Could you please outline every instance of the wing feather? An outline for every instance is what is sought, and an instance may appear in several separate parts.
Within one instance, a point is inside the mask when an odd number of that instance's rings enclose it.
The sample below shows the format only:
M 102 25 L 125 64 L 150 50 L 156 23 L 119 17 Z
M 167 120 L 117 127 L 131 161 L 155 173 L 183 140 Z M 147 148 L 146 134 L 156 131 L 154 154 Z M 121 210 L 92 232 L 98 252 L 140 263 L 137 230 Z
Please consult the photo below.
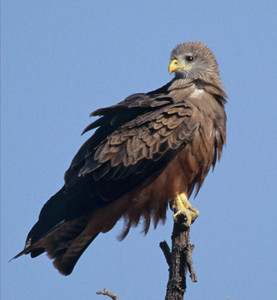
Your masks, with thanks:
M 145 163 L 146 160 L 150 160 L 154 163 L 158 164 L 165 154 L 172 151 L 183 147 L 191 140 L 198 125 L 196 118 L 192 118 L 192 108 L 188 105 L 183 106 L 173 103 L 172 104 L 147 112 L 123 124 L 103 139 L 100 144 L 92 147 L 94 136 L 91 137 L 92 141 L 88 145 L 86 153 L 83 157 L 83 162 L 78 162 L 83 166 L 78 173 L 83 176 L 89 173 L 93 173 L 94 180 L 99 180 L 102 178 L 110 179 L 114 177 L 110 174 L 116 174 L 117 180 L 131 174 L 135 174 L 137 169 L 141 169 L 140 165 Z M 116 172 L 112 169 L 116 167 Z M 134 164 L 137 168 L 133 168 Z

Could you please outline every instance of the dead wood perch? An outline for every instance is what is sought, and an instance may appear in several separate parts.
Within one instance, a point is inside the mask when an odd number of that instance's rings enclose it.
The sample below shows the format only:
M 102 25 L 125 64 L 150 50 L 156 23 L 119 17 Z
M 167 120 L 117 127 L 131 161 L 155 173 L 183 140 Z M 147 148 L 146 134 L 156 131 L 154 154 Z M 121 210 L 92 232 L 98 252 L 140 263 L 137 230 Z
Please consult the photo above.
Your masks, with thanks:
M 197 278 L 193 267 L 192 254 L 194 247 L 194 245 L 190 243 L 190 227 L 185 227 L 175 222 L 171 238 L 172 240 L 172 248 L 171 252 L 166 240 L 160 243 L 160 247 L 162 250 L 169 266 L 169 278 L 167 286 L 167 290 L 165 300 L 183 300 L 184 294 L 186 290 L 186 278 L 187 270 L 189 270 L 190 275 L 192 282 L 197 282 Z
M 114 300 L 118 300 L 118 298 L 116 294 L 114 294 L 108 290 L 106 289 L 102 290 L 104 291 L 99 291 L 95 293 L 98 295 L 106 295 L 113 299 Z

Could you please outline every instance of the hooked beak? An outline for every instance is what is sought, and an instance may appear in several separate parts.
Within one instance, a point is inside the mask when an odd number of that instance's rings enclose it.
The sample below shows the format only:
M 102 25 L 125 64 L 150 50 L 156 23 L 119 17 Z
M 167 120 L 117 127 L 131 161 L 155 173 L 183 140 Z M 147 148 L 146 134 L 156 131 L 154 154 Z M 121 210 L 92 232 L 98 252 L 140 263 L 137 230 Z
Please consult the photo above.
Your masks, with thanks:
M 177 70 L 185 68 L 191 68 L 191 66 L 187 66 L 181 65 L 178 64 L 178 60 L 177 59 L 173 59 L 169 65 L 168 70 L 170 75 L 173 71 L 174 72 Z

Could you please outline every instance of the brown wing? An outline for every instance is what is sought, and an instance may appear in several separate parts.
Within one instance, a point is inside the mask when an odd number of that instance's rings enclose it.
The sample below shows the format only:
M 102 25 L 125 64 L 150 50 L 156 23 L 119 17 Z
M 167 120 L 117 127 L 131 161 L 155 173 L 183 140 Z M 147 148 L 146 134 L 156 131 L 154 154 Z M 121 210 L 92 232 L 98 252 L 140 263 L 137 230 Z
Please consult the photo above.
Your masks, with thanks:
M 117 220 L 124 215 L 127 219 L 127 233 L 131 225 L 137 225 L 141 216 L 145 219 L 145 231 L 149 229 L 150 220 L 153 216 L 155 226 L 160 219 L 164 220 L 168 200 L 182 189 L 191 193 L 196 184 L 201 185 L 212 163 L 215 163 L 217 147 L 220 151 L 225 139 L 224 133 L 225 127 L 224 110 L 221 102 L 215 97 L 206 93 L 194 100 L 193 93 L 196 87 L 191 83 L 186 84 L 182 83 L 182 88 L 172 88 L 173 82 L 156 91 L 145 94 L 136 94 L 129 97 L 124 101 L 114 106 L 96 111 L 91 115 L 101 115 L 103 116 L 87 127 L 85 131 L 98 127 L 95 133 L 81 148 L 74 158 L 69 169 L 65 175 L 65 186 L 45 204 L 40 214 L 39 220 L 30 232 L 28 236 L 25 250 L 19 254 L 30 253 L 34 257 L 45 251 L 55 260 L 54 264 L 62 274 L 70 274 L 79 257 L 99 232 L 105 232 L 111 229 Z

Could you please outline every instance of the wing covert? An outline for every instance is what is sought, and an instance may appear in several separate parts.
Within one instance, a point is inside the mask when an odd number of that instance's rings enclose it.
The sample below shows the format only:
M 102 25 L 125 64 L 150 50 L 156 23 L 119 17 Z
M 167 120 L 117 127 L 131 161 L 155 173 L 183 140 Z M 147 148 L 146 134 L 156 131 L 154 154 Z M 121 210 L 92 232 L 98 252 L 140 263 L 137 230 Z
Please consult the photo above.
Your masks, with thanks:
M 79 176 L 84 176 L 90 173 L 96 181 L 102 178 L 108 180 L 119 180 L 131 175 L 141 174 L 142 172 L 149 173 L 146 167 L 152 164 L 151 172 L 161 171 L 182 148 L 191 140 L 198 125 L 197 120 L 193 120 L 192 107 L 179 104 L 172 104 L 153 111 L 148 112 L 135 118 L 124 124 L 110 134 L 95 147 L 88 147 L 84 159 L 84 163 L 82 167 L 79 171 Z

